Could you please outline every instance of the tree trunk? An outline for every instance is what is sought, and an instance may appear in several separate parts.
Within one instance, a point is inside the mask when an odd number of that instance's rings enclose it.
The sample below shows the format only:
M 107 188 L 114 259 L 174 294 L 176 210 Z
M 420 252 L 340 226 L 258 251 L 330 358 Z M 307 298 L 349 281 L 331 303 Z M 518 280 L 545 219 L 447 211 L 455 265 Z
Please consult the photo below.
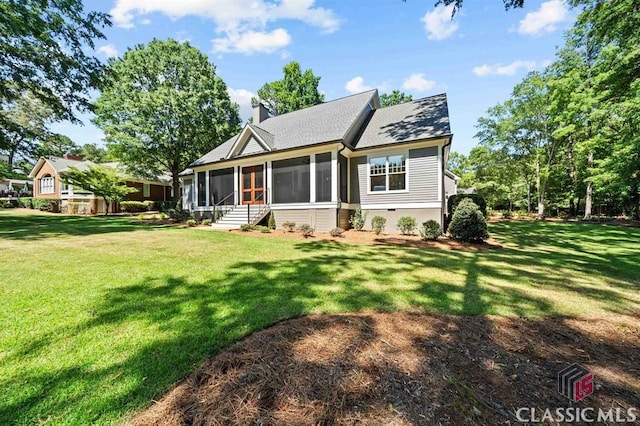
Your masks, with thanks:
M 536 176 L 537 198 L 537 220 L 541 220 L 544 219 L 544 195 L 542 190 L 541 173 L 540 168 L 540 164 L 539 160 L 536 160 Z
M 108 198 L 103 197 L 103 198 L 105 202 L 105 214 L 103 215 L 107 216 L 109 212 L 110 202 L 106 199 Z
M 179 173 L 174 171 L 173 173 L 172 171 L 172 181 L 173 199 L 172 197 L 173 202 L 177 204 L 180 200 L 181 196 L 180 191 L 180 183 L 178 174 Z
M 592 199 L 593 185 L 590 180 L 587 184 L 585 202 L 585 209 L 584 220 L 590 220 L 592 215 Z M 589 151 L 588 158 L 588 169 L 592 168 L 593 158 L 593 153 Z
M 16 150 L 9 150 L 8 155 L 8 161 L 9 171 L 12 172 L 13 170 L 13 165 L 14 159 L 16 152 Z
M 575 217 L 576 215 L 576 207 L 573 196 L 571 196 L 570 201 L 569 212 L 571 217 Z

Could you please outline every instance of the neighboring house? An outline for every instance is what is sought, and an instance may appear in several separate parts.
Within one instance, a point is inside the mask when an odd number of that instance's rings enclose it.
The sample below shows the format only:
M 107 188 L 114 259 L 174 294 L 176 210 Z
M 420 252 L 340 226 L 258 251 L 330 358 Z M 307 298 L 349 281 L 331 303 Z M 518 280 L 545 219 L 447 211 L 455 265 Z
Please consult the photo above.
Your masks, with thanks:
M 286 221 L 311 225 L 318 231 L 327 231 L 337 226 L 348 229 L 350 216 L 358 206 L 368 213 L 366 228 L 370 229 L 371 218 L 378 215 L 387 218 L 387 230 L 393 232 L 398 218 L 407 215 L 415 217 L 419 223 L 432 219 L 442 223 L 445 210 L 444 170 L 452 138 L 446 95 L 442 94 L 381 109 L 377 89 L 270 118 L 261 104 L 254 108 L 253 122 L 246 125 L 241 132 L 190 165 L 190 169 L 183 172 L 183 205 L 201 217 L 217 217 L 219 212 L 226 213 L 219 221 L 220 226 L 237 226 L 242 223 L 259 221 L 268 211 L 273 211 L 278 228 Z
M 101 214 L 105 212 L 105 204 L 102 197 L 96 197 L 93 193 L 65 184 L 60 178 L 68 168 L 73 166 L 80 170 L 87 170 L 89 166 L 98 165 L 90 161 L 85 161 L 79 156 L 67 154 L 62 158 L 56 157 L 40 158 L 29 175 L 33 180 L 33 196 L 39 198 L 50 198 L 60 200 L 60 206 L 62 210 L 71 202 L 88 203 L 92 214 Z M 126 200 L 131 201 L 164 201 L 172 199 L 172 191 L 170 178 L 160 177 L 155 180 L 148 180 L 127 176 L 125 185 L 139 189 L 138 191 L 127 195 Z M 126 176 L 123 166 L 117 163 L 103 163 L 102 166 L 117 168 Z M 111 204 L 109 212 L 116 212 L 120 206 Z
M 457 175 L 450 171 L 445 169 L 445 199 L 448 203 L 448 198 L 453 195 L 456 195 L 458 191 L 457 184 L 460 179 Z

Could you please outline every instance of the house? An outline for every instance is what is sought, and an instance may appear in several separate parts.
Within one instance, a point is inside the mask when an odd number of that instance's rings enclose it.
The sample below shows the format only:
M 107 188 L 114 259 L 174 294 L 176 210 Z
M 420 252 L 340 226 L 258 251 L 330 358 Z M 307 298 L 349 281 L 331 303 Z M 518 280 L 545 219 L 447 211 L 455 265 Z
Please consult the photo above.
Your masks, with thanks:
M 254 108 L 253 122 L 246 124 L 242 131 L 196 161 L 183 174 L 183 205 L 197 216 L 217 218 L 219 226 L 238 226 L 242 223 L 254 223 L 272 211 L 278 227 L 284 222 L 307 223 L 319 231 L 327 231 L 337 226 L 348 229 L 350 216 L 358 206 L 368 213 L 366 228 L 370 229 L 373 215 L 387 218 L 387 229 L 392 230 L 400 216 L 413 216 L 420 223 L 430 219 L 443 223 L 445 208 L 444 169 L 452 140 L 446 94 L 433 96 L 381 109 L 377 90 L 371 90 L 278 116 L 268 117 L 266 109 L 260 104 Z
M 460 177 L 459 177 L 450 171 L 445 169 L 445 179 L 444 183 L 445 189 L 445 200 L 448 200 L 449 196 L 456 195 L 458 191 L 457 183 L 460 181 Z M 447 208 L 446 204 L 444 208 Z
M 39 159 L 29 175 L 33 180 L 33 197 L 40 198 L 60 199 L 60 208 L 64 211 L 71 202 L 88 204 L 91 214 L 100 214 L 105 212 L 105 204 L 103 199 L 88 191 L 65 184 L 60 178 L 69 167 L 75 167 L 80 170 L 85 170 L 98 164 L 87 161 L 78 156 L 67 154 L 63 158 L 53 157 Z M 172 191 L 170 178 L 164 177 L 159 177 L 154 180 L 148 180 L 127 175 L 123 166 L 118 163 L 104 163 L 100 165 L 120 169 L 126 176 L 126 186 L 136 187 L 139 191 L 126 195 L 126 201 L 166 201 L 172 199 Z M 118 211 L 118 205 L 110 205 L 110 212 Z

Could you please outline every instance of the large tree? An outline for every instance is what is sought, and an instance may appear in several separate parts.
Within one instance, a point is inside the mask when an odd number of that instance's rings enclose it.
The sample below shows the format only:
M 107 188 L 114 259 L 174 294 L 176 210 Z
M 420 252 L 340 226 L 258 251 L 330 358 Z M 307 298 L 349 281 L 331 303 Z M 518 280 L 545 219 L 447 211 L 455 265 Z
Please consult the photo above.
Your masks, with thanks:
M 309 68 L 302 73 L 299 62 L 294 61 L 284 66 L 283 71 L 284 75 L 283 79 L 264 84 L 257 92 L 258 96 L 252 99 L 252 104 L 256 105 L 261 102 L 267 109 L 270 115 L 274 116 L 298 110 L 307 107 L 319 104 L 324 101 L 324 95 L 318 91 L 318 85 L 321 78 L 314 75 L 313 71 Z
M 179 200 L 179 173 L 191 163 L 239 131 L 240 122 L 237 104 L 231 102 L 224 82 L 215 73 L 215 67 L 204 54 L 187 42 L 182 43 L 170 40 L 153 40 L 147 45 L 139 45 L 129 50 L 120 58 L 111 61 L 107 69 L 101 95 L 95 104 L 96 124 L 103 129 L 110 151 L 134 173 L 151 178 L 163 173 L 169 173 L 173 179 L 174 202 Z
M 101 69 L 101 63 L 92 56 L 87 48 L 94 49 L 94 40 L 106 38 L 100 29 L 110 24 L 107 14 L 85 11 L 81 0 L 5 0 L 0 3 L 0 77 L 0 103 L 12 102 L 22 97 L 25 92 L 30 92 L 59 117 L 65 119 L 74 119 L 74 111 L 87 109 L 90 103 L 89 90 L 97 84 Z M 7 117 L 0 115 L 0 129 L 6 128 Z
M 59 134 L 51 134 L 42 140 L 34 150 L 34 158 L 45 157 L 61 157 L 65 154 L 72 154 L 76 155 L 80 154 L 81 148 L 67 136 Z
M 382 107 L 385 107 L 399 104 L 411 101 L 413 100 L 412 96 L 404 93 L 394 89 L 391 93 L 385 93 L 380 96 L 380 103 Z
M 61 177 L 63 182 L 91 192 L 95 195 L 103 198 L 105 202 L 105 215 L 109 215 L 108 214 L 110 204 L 122 201 L 126 195 L 139 191 L 135 188 L 126 186 L 125 179 L 115 168 L 98 165 L 94 166 L 90 166 L 85 170 L 80 170 L 75 167 L 69 167 Z

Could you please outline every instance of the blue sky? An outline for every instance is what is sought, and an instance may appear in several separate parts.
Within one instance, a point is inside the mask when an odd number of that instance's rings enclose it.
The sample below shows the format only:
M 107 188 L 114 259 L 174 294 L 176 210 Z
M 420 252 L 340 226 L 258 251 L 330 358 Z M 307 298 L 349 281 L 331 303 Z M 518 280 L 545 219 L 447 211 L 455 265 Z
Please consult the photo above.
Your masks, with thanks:
M 562 44 L 562 33 L 572 25 L 576 14 L 560 0 L 526 1 L 523 9 L 505 11 L 500 0 L 466 1 L 460 13 L 451 21 L 450 10 L 441 6 L 434 9 L 432 0 L 351 0 L 347 1 L 299 0 L 85 0 L 86 9 L 112 13 L 114 25 L 106 30 L 107 40 L 98 41 L 95 54 L 106 62 L 108 57 L 121 55 L 130 47 L 156 38 L 186 40 L 209 56 L 229 88 L 232 99 L 240 105 L 243 121 L 251 115 L 250 98 L 264 83 L 282 78 L 282 67 L 294 59 L 321 77 L 320 89 L 328 100 L 376 87 L 382 93 L 397 89 L 419 98 L 445 92 L 448 96 L 452 130 L 454 134 L 454 150 L 466 153 L 478 142 L 473 139 L 476 121 L 491 106 L 507 98 L 511 90 L 529 70 L 542 68 L 554 58 L 556 48 Z M 90 123 L 91 115 L 82 115 L 85 126 L 58 123 L 53 130 L 67 135 L 77 143 L 102 143 L 102 133 Z

